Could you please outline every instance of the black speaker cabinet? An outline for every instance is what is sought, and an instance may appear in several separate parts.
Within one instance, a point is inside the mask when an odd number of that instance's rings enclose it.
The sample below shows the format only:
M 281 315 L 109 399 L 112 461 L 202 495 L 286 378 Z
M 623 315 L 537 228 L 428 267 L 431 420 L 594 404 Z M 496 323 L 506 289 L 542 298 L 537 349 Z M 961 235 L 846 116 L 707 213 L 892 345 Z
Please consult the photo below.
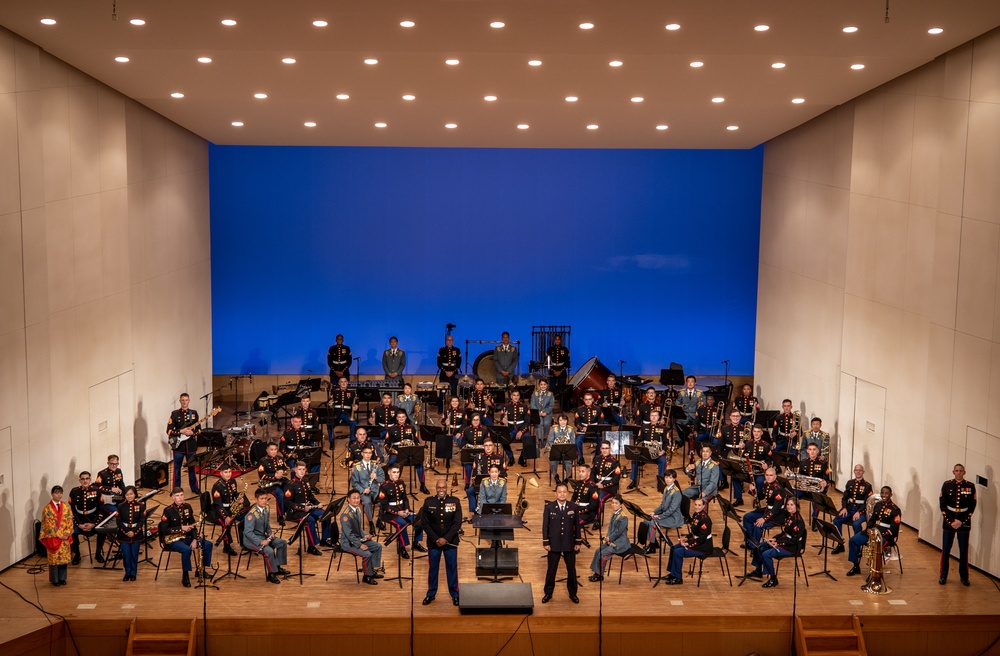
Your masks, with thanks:
M 518 554 L 517 548 L 501 548 L 497 550 L 492 548 L 476 548 L 476 577 L 492 577 L 495 572 L 498 576 L 509 577 L 517 576 L 519 571 Z
M 461 586 L 460 603 L 460 613 L 465 614 L 516 614 L 521 615 L 533 613 L 533 602 L 531 583 L 508 582 L 501 585 L 496 585 L 488 583 L 467 583 L 463 582 Z
M 141 464 L 141 484 L 143 488 L 157 489 L 165 487 L 168 483 L 168 463 L 160 461 L 147 461 Z

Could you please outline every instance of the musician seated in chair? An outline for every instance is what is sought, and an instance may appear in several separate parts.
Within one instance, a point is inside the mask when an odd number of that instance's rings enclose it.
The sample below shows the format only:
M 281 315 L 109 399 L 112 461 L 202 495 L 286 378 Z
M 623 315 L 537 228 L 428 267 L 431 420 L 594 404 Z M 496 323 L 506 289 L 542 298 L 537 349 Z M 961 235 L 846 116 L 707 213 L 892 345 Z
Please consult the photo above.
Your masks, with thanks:
M 259 489 L 255 493 L 255 504 L 245 516 L 242 543 L 245 548 L 256 553 L 261 553 L 264 559 L 267 582 L 279 584 L 278 574 L 286 576 L 291 573 L 283 567 L 287 561 L 287 541 L 274 536 L 270 526 L 269 511 L 267 499 L 268 491 Z
M 483 425 L 490 426 L 494 424 L 490 413 L 495 404 L 493 397 L 489 392 L 485 390 L 485 381 L 479 379 L 475 381 L 473 392 L 470 395 L 467 405 L 469 412 L 479 412 Z
M 502 423 L 509 429 L 510 441 L 502 446 L 508 459 L 507 465 L 512 467 L 515 462 L 512 447 L 513 442 L 528 438 L 529 423 L 528 418 L 528 408 L 521 402 L 521 394 L 516 388 L 510 391 L 510 402 L 502 407 Z M 523 456 L 518 464 L 525 465 Z
M 293 469 L 294 476 L 289 483 L 285 492 L 285 505 L 288 510 L 287 518 L 294 522 L 306 521 L 305 537 L 308 542 L 307 552 L 312 555 L 322 555 L 316 546 L 320 542 L 320 538 L 317 534 L 317 522 L 324 512 L 309 483 L 304 480 L 306 475 L 306 464 L 300 460 Z M 322 534 L 322 543 L 326 546 L 333 546 L 330 542 L 330 520 L 326 519 L 321 526 Z
M 112 454 L 107 457 L 107 467 L 97 474 L 94 484 L 100 491 L 102 495 L 102 501 L 105 505 L 105 509 L 109 514 L 115 512 L 119 503 L 123 500 L 125 485 L 123 475 L 119 467 L 120 460 L 118 455 Z
M 234 523 L 233 506 L 240 500 L 236 481 L 232 480 L 232 465 L 227 461 L 218 466 L 220 477 L 213 486 L 211 491 L 214 515 L 217 523 L 222 527 L 222 534 L 221 539 L 224 545 L 223 552 L 228 555 L 238 555 L 232 547 L 232 528 Z
M 571 503 L 577 511 L 578 522 L 583 527 L 595 521 L 600 508 L 600 492 L 590 478 L 591 468 L 587 463 L 577 467 L 577 476 L 571 499 Z M 584 539 L 584 546 L 590 547 L 589 543 Z
M 670 573 L 662 578 L 666 584 L 675 585 L 683 584 L 682 572 L 684 559 L 712 553 L 713 549 L 712 532 L 712 521 L 706 509 L 706 501 L 699 497 L 692 502 L 692 514 L 690 522 L 691 531 L 686 538 L 681 538 L 678 544 L 672 546 L 668 567 Z
M 819 482 L 821 489 L 824 493 L 828 489 L 831 472 L 827 462 L 823 459 L 819 457 L 819 449 L 818 445 L 814 443 L 809 443 L 806 449 L 807 457 L 800 460 L 798 475 L 821 479 Z M 810 493 L 802 489 L 796 491 L 796 496 L 801 499 L 807 496 Z M 820 510 L 816 504 L 812 504 L 812 517 L 814 521 Z
M 710 394 L 705 396 L 705 404 L 697 409 L 696 414 L 696 424 L 697 428 L 695 437 L 698 442 L 711 441 L 715 437 L 709 433 L 719 419 L 718 413 L 722 410 L 716 403 L 714 396 Z
M 379 455 L 375 450 L 374 444 L 368 438 L 368 429 L 362 425 L 357 428 L 355 441 L 348 446 L 348 456 L 345 464 L 350 470 L 356 464 L 362 460 L 362 451 L 366 448 L 373 450 L 371 460 L 377 464 L 381 464 Z
M 328 438 L 332 450 L 334 441 L 334 428 L 339 425 L 347 425 L 350 431 L 349 436 L 349 443 L 353 443 L 356 438 L 357 422 L 353 418 L 359 407 L 355 391 L 347 389 L 349 382 L 347 377 L 342 377 L 337 381 L 338 387 L 331 393 L 327 404 L 331 411 L 331 422 L 327 426 Z
M 397 458 L 395 452 L 398 448 L 403 447 L 419 446 L 420 443 L 416 427 L 408 421 L 409 417 L 405 411 L 401 409 L 396 412 L 396 424 L 389 428 L 386 445 L 387 449 L 387 465 L 395 464 Z M 423 459 L 415 467 L 416 474 L 420 485 L 420 491 L 424 494 L 430 494 L 425 484 L 425 471 Z
M 785 502 L 782 520 L 783 520 L 781 532 L 775 537 L 769 538 L 754 551 L 752 561 L 755 569 L 747 574 L 747 578 L 758 578 L 765 574 L 769 577 L 762 587 L 767 588 L 777 587 L 778 583 L 773 560 L 800 554 L 804 546 L 806 531 L 805 524 L 800 514 L 798 498 L 790 497 Z
M 867 500 L 873 493 L 873 485 L 864 479 L 865 470 L 862 464 L 856 464 L 853 470 L 854 478 L 845 485 L 841 503 L 841 509 L 838 515 L 832 522 L 843 537 L 844 533 L 843 524 L 848 523 L 853 527 L 853 534 L 857 534 L 863 531 L 863 525 L 866 520 Z M 843 553 L 845 549 L 843 544 L 838 544 L 831 553 L 836 554 Z
M 469 447 L 476 447 L 483 446 L 489 434 L 488 430 L 482 424 L 482 416 L 477 412 L 473 412 L 469 417 L 470 424 L 463 430 L 460 445 L 462 449 Z M 464 462 L 463 467 L 466 487 L 470 485 L 473 468 L 473 462 Z
M 80 486 L 73 488 L 69 495 L 74 524 L 73 538 L 71 543 L 72 565 L 78 565 L 80 561 L 79 535 L 92 536 L 96 534 L 96 548 L 97 552 L 95 558 L 98 563 L 104 563 L 103 551 L 105 540 L 105 534 L 96 530 L 96 525 L 108 515 L 101 501 L 100 490 L 91 485 L 91 472 L 84 471 L 79 474 Z
M 363 530 L 360 504 L 362 497 L 359 491 L 355 489 L 348 494 L 348 505 L 341 513 L 339 525 L 340 529 L 340 546 L 343 551 L 362 558 L 363 582 L 370 585 L 377 585 L 377 579 L 385 577 L 377 571 L 381 566 L 382 544 L 372 539 L 374 537 Z
M 593 425 L 604 425 L 608 423 L 605 419 L 602 409 L 594 404 L 594 397 L 592 393 L 586 392 L 583 398 L 584 405 L 577 408 L 575 412 L 574 420 L 576 435 L 577 454 L 580 462 L 584 461 L 584 454 L 583 447 L 587 429 Z
M 638 445 L 648 448 L 652 457 L 657 461 L 657 475 L 663 477 L 666 470 L 667 460 L 667 428 L 659 423 L 660 412 L 654 409 L 650 414 L 650 424 L 641 428 L 639 436 Z M 638 474 L 645 463 L 633 459 L 631 467 L 629 490 L 636 489 L 638 485 Z
M 651 554 L 657 552 L 657 531 L 655 527 L 659 527 L 664 530 L 668 547 L 673 547 L 665 530 L 678 528 L 684 525 L 684 519 L 681 512 L 681 504 L 682 494 L 675 484 L 676 478 L 676 470 L 670 469 L 665 472 L 662 477 L 666 486 L 663 493 L 660 504 L 652 511 L 650 520 L 644 520 L 639 527 L 637 539 L 640 544 L 647 543 L 646 535 L 648 538 L 646 553 Z
M 600 445 L 600 457 L 591 473 L 591 478 L 600 492 L 600 508 L 602 512 L 605 501 L 609 498 L 617 495 L 619 491 L 619 484 L 621 473 L 620 463 L 616 457 L 611 454 L 611 443 L 606 440 Z
M 213 544 L 207 540 L 199 536 L 194 513 L 190 504 L 184 502 L 184 491 L 180 487 L 176 487 L 171 490 L 171 495 L 173 503 L 164 510 L 159 525 L 158 534 L 162 540 L 165 548 L 180 553 L 182 560 L 182 583 L 184 587 L 191 587 L 189 574 L 192 570 L 192 550 L 200 547 L 203 557 L 203 569 L 210 567 Z
M 262 489 L 272 494 L 275 499 L 277 516 L 279 525 L 284 525 L 284 507 L 283 503 L 285 487 L 288 481 L 288 467 L 283 457 L 279 455 L 277 443 L 269 442 L 266 448 L 266 455 L 262 457 L 258 465 L 258 473 L 260 482 L 258 490 Z
M 506 480 L 500 477 L 500 468 L 496 463 L 489 466 L 489 476 L 483 480 L 480 486 L 478 496 L 478 503 L 475 512 L 481 516 L 484 504 L 504 504 L 507 500 L 507 493 Z
M 350 478 L 350 487 L 360 495 L 360 501 L 363 505 L 365 514 L 372 522 L 372 507 L 377 498 L 380 487 L 385 480 L 384 472 L 378 464 L 372 461 L 372 447 L 362 449 L 362 460 L 352 468 Z
M 773 465 L 772 454 L 770 443 L 764 439 L 764 428 L 759 424 L 754 424 L 752 430 L 752 437 L 749 443 L 740 442 L 739 447 L 743 450 L 740 459 L 744 461 L 748 460 L 758 463 L 762 463 L 764 467 Z M 751 496 L 758 496 L 764 483 L 763 467 L 747 464 L 752 467 L 753 471 L 747 471 L 751 476 L 750 483 L 755 487 L 751 492 Z M 742 506 L 743 492 L 743 480 L 733 480 L 734 507 Z
M 610 503 L 612 514 L 608 524 L 608 528 L 602 545 L 595 551 L 590 568 L 595 573 L 588 578 L 592 582 L 597 582 L 603 580 L 603 572 L 608 561 L 613 555 L 626 553 L 631 547 L 628 535 L 628 516 L 623 512 L 621 495 L 616 494 L 610 497 Z
M 410 558 L 406 548 L 409 544 L 409 537 L 405 527 L 410 524 L 414 525 L 413 533 L 414 551 L 427 552 L 420 542 L 423 536 L 423 528 L 421 523 L 416 521 L 417 513 L 411 510 L 405 484 L 400 478 L 401 474 L 401 466 L 393 464 L 388 467 L 388 480 L 381 485 L 378 497 L 382 519 L 392 525 L 396 532 L 401 534 L 397 543 L 399 554 L 404 558 Z
M 765 470 L 765 481 L 761 494 L 760 509 L 745 513 L 742 520 L 742 524 L 754 545 L 759 545 L 765 530 L 775 526 L 781 519 L 789 494 L 777 480 L 776 470 L 772 467 Z M 751 543 L 747 545 L 748 549 L 752 547 Z
M 575 431 L 573 427 L 569 426 L 568 417 L 564 412 L 557 417 L 557 425 L 552 427 L 549 432 L 547 440 L 547 444 L 550 454 L 552 446 L 556 445 L 575 444 Z M 573 460 L 552 461 L 550 458 L 550 466 L 551 474 L 557 484 L 560 482 L 564 482 L 571 478 L 571 471 L 573 464 Z M 563 478 L 559 479 L 558 472 L 560 464 L 562 466 L 563 474 Z
M 392 395 L 387 392 L 382 395 L 382 403 L 372 410 L 370 414 L 369 423 L 378 427 L 377 436 L 374 433 L 370 436 L 372 440 L 379 452 L 383 451 L 384 442 L 388 435 L 389 428 L 394 424 L 398 408 L 392 404 Z
M 482 482 L 489 476 L 491 466 L 496 466 L 499 470 L 499 477 L 507 479 L 506 459 L 496 452 L 495 444 L 492 439 L 487 437 L 483 445 L 484 451 L 476 455 L 473 463 L 473 474 L 466 492 L 469 505 L 470 514 L 476 514 L 478 506 L 478 495 Z
M 600 400 L 604 415 L 608 422 L 615 425 L 620 426 L 625 422 L 622 417 L 623 395 L 622 388 L 616 385 L 616 375 L 610 374 L 606 377 L 607 388 L 600 392 Z
M 298 454 L 302 449 L 314 446 L 316 445 L 303 426 L 303 418 L 297 415 L 291 418 L 289 428 L 285 430 L 280 438 L 279 450 L 283 455 L 288 466 L 294 468 Z M 315 473 L 320 471 L 320 466 L 318 462 L 313 464 L 311 473 Z
M 687 498 L 703 498 L 706 502 L 717 495 L 720 476 L 720 466 L 712 460 L 713 448 L 707 444 L 703 444 L 700 450 L 701 458 L 687 469 L 687 474 L 694 477 L 693 483 L 682 492 Z
M 871 516 L 867 518 L 866 530 L 853 535 L 849 541 L 849 552 L 848 559 L 853 565 L 846 576 L 853 576 L 861 573 L 859 564 L 861 548 L 869 542 L 868 530 L 877 529 L 882 536 L 883 548 L 893 547 L 897 544 L 901 517 L 901 510 L 892 500 L 892 489 L 888 486 L 883 486 L 881 490 L 881 500 L 874 505 Z

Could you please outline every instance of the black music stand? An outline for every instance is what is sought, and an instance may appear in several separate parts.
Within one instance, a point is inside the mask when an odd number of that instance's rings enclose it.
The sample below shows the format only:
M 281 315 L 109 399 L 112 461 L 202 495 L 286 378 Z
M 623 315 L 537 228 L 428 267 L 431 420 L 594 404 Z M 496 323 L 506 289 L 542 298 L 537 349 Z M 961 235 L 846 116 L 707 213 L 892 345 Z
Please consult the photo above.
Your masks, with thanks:
M 813 507 L 818 509 L 819 513 L 836 517 L 840 513 L 832 499 L 824 492 L 809 492 L 808 496 Z M 821 548 L 821 545 L 812 545 L 817 548 Z M 830 486 L 826 487 L 829 491 Z M 814 518 L 818 521 L 819 517 Z
M 460 461 L 463 466 L 463 479 L 464 477 L 464 465 L 468 464 L 473 466 L 477 455 L 486 451 L 482 445 L 468 445 L 462 447 L 459 452 L 460 454 Z M 472 475 L 470 474 L 469 484 L 472 484 Z
M 823 553 L 824 558 L 823 563 L 823 570 L 807 575 L 810 576 L 825 575 L 834 581 L 837 581 L 828 568 L 828 553 L 832 548 L 828 546 L 828 541 L 834 541 L 838 546 L 843 546 L 845 541 L 839 531 L 832 522 L 817 517 L 815 521 L 819 532 L 822 537 L 823 541 L 819 548 Z
M 632 544 L 635 545 L 637 541 L 638 520 L 636 522 L 636 516 L 644 520 L 651 520 L 652 518 L 650 514 L 645 512 L 635 503 L 627 500 L 623 500 L 623 505 L 633 516 L 633 533 Z
M 635 445 L 625 445 L 625 457 L 632 462 L 632 467 L 638 467 L 636 479 L 636 487 L 628 489 L 623 494 L 628 494 L 633 492 L 637 492 L 643 496 L 649 496 L 641 489 L 642 469 L 642 465 L 655 463 L 655 459 L 652 458 L 650 450 L 647 447 Z
M 308 514 L 297 522 L 297 526 L 292 536 L 288 541 L 289 545 L 299 542 L 297 551 L 298 559 L 298 574 L 291 574 L 284 577 L 286 579 L 294 577 L 298 577 L 301 585 L 303 584 L 303 578 L 315 576 L 311 573 L 303 573 L 303 558 L 304 544 L 307 540 L 303 538 L 303 533 L 308 523 Z
M 774 452 L 773 457 L 776 469 L 780 472 L 782 468 L 787 469 L 797 470 L 800 462 L 799 455 L 783 451 L 779 452 Z
M 208 475 L 206 471 L 207 467 L 206 463 L 215 457 L 216 452 L 210 448 L 206 448 L 206 450 L 195 454 L 188 458 L 186 462 L 189 470 L 193 467 L 198 467 L 198 474 L 199 490 L 205 489 L 205 484 L 207 483 Z
M 729 489 L 729 500 L 731 504 L 735 480 L 745 483 L 752 483 L 753 478 L 751 473 L 747 472 L 745 461 L 735 461 L 724 458 L 719 461 L 721 473 L 728 476 L 730 482 Z
M 715 496 L 716 499 L 722 511 L 724 523 L 724 527 L 728 527 L 728 519 L 731 518 L 739 522 L 740 518 L 737 512 L 730 502 L 719 496 Z
M 235 579 L 243 579 L 247 578 L 232 569 L 231 554 L 226 554 L 227 558 L 227 571 L 214 580 L 217 582 L 223 580 L 229 575 Z M 234 517 L 232 523 L 229 528 L 232 528 L 236 540 L 242 549 L 243 520 Z M 219 540 L 223 540 L 225 532 L 224 530 Z M 216 542 L 215 546 L 218 546 L 219 542 Z
M 571 468 L 568 474 L 569 479 L 573 480 L 572 464 L 576 459 L 576 448 L 575 444 L 557 444 L 552 446 L 549 456 L 550 463 L 549 474 L 549 481 L 551 486 L 552 480 L 552 463 L 567 462 L 571 462 Z
M 425 448 L 419 445 L 411 446 L 397 447 L 396 459 L 394 464 L 404 467 L 409 467 L 409 493 L 415 500 L 418 496 L 413 492 L 415 476 L 415 467 L 422 465 L 424 460 L 424 454 Z
M 740 587 L 748 580 L 752 577 L 747 576 L 748 572 L 748 562 L 751 551 L 755 551 L 759 553 L 761 544 L 752 540 L 748 531 L 740 522 L 738 525 L 743 535 L 745 548 L 744 555 L 744 574 L 740 582 L 737 587 Z
M 385 583 L 393 580 L 397 581 L 400 588 L 402 588 L 402 580 L 412 580 L 412 577 L 402 575 L 401 564 L 402 556 L 400 548 L 402 536 L 410 524 L 406 523 L 401 526 L 399 530 L 392 534 L 384 540 L 383 544 L 388 547 L 397 541 L 397 575 L 393 577 L 384 578 Z M 413 553 L 414 558 L 416 552 Z
M 417 431 L 420 439 L 429 449 L 433 443 L 432 465 L 429 469 L 437 474 L 442 474 L 434 466 L 433 460 L 438 459 L 444 459 L 446 462 L 446 468 L 445 475 L 447 475 L 452 455 L 451 447 L 453 443 L 451 436 L 447 434 L 443 426 L 431 425 L 426 423 L 417 425 Z
M 505 449 L 510 448 L 511 443 L 509 427 L 507 426 L 488 426 L 487 430 L 495 443 L 499 448 L 499 452 L 505 458 L 507 457 Z
M 588 426 L 584 434 L 585 436 L 585 442 L 589 438 L 593 438 L 595 445 L 595 450 L 598 454 L 600 450 L 600 445 L 604 440 L 604 433 L 614 428 L 618 428 L 605 424 L 593 424 Z
M 662 576 L 662 560 L 664 550 L 669 549 L 672 551 L 673 544 L 669 539 L 665 530 L 661 526 L 654 522 L 651 524 L 656 531 L 663 543 L 661 547 L 658 550 L 658 575 L 655 580 L 652 587 L 655 588 L 665 577 Z
M 536 469 L 536 461 L 539 456 L 539 439 L 535 431 L 531 429 L 531 424 L 529 423 L 522 435 L 522 445 L 521 460 L 530 460 L 532 464 L 532 474 L 537 477 L 538 473 Z

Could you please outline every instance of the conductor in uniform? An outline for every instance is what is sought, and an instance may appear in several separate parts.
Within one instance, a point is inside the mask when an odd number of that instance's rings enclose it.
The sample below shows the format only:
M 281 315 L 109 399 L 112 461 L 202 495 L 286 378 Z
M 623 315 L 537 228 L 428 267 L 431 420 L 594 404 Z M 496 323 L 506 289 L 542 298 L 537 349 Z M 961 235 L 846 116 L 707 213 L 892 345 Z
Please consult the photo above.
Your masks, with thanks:
M 449 593 L 455 606 L 459 606 L 459 589 L 457 567 L 457 547 L 462 521 L 461 505 L 458 499 L 448 493 L 448 484 L 445 478 L 436 481 L 435 496 L 425 498 L 421 513 L 423 529 L 427 536 L 428 558 L 428 591 L 422 602 L 424 606 L 430 604 L 436 596 L 438 585 L 440 560 L 443 553 L 445 559 L 446 573 Z
M 578 584 L 576 572 L 576 554 L 581 546 L 580 524 L 577 520 L 576 510 L 568 501 L 568 486 L 561 482 L 556 488 L 556 500 L 546 503 L 543 513 L 542 536 L 544 548 L 547 554 L 547 568 L 542 603 L 547 603 L 551 600 L 555 585 L 557 569 L 560 559 L 565 560 L 567 573 L 567 587 L 570 599 L 574 603 L 580 603 L 577 594 Z

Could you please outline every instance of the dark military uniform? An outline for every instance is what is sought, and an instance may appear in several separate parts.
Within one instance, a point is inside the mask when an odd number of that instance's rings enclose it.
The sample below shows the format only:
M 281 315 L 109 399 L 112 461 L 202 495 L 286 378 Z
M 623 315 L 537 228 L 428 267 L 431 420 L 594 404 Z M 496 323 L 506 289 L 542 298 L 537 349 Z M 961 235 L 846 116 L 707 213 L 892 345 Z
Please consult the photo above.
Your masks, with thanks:
M 421 513 L 423 530 L 427 533 L 428 561 L 428 586 L 427 597 L 433 599 L 437 592 L 441 554 L 445 557 L 447 583 L 450 595 L 457 602 L 459 595 L 459 588 L 457 568 L 457 544 L 462 522 L 462 514 L 460 502 L 456 497 L 448 495 L 442 498 L 436 495 L 425 498 Z M 438 546 L 438 539 L 443 539 L 445 543 Z
M 274 457 L 265 456 L 259 461 L 258 470 L 260 483 L 259 487 L 263 487 L 270 491 L 275 498 L 277 514 L 280 521 L 284 520 L 284 507 L 283 503 L 285 487 L 288 483 L 287 474 L 288 468 L 283 458 L 279 455 Z M 277 477 L 278 470 L 286 472 L 286 477 Z
M 599 512 L 603 512 L 603 506 L 606 500 L 612 496 L 618 494 L 621 471 L 620 465 L 618 459 L 612 455 L 599 458 L 592 469 L 591 474 L 592 481 L 596 484 L 601 483 L 604 487 L 599 488 L 600 497 Z
M 843 523 L 850 523 L 855 534 L 860 532 L 866 519 L 866 504 L 868 499 L 873 493 L 873 485 L 865 480 L 852 478 L 845 486 L 841 502 L 841 508 L 847 512 L 843 515 L 838 514 L 833 520 L 834 525 L 843 536 Z M 834 553 L 839 553 L 844 550 L 842 544 L 834 549 Z M 852 519 L 855 513 L 859 514 L 858 520 Z
M 103 549 L 105 541 L 105 536 L 94 528 L 85 531 L 80 528 L 80 524 L 97 524 L 108 515 L 101 501 L 101 494 L 98 488 L 92 485 L 85 489 L 77 486 L 70 491 L 69 499 L 74 521 L 74 530 L 71 548 L 73 564 L 78 564 L 80 559 L 79 542 L 79 534 L 90 536 L 97 535 L 97 553 L 96 558 L 99 562 L 103 562 Z
M 968 562 L 968 547 L 972 516 L 977 504 L 976 490 L 975 485 L 966 480 L 959 482 L 953 478 L 943 484 L 940 495 L 939 504 L 943 519 L 942 551 L 940 563 L 940 578 L 942 582 L 946 581 L 949 569 L 950 553 L 954 541 L 957 536 L 960 552 L 959 575 L 964 584 L 969 581 Z M 957 529 L 952 527 L 951 522 L 958 520 L 962 523 Z
M 777 516 L 784 511 L 784 505 L 787 500 L 788 491 L 777 481 L 766 482 L 761 490 L 760 509 L 745 513 L 742 522 L 751 539 L 755 544 L 759 544 L 765 530 L 776 525 L 779 519 Z M 763 518 L 765 523 L 761 526 L 756 526 L 756 520 Z
M 196 525 L 197 523 L 194 513 L 190 504 L 182 503 L 180 505 L 172 504 L 166 507 L 161 517 L 158 532 L 162 539 L 169 535 L 181 532 L 183 525 Z M 200 545 L 203 555 L 203 567 L 208 568 L 211 563 L 212 543 L 202 538 L 195 540 L 196 528 L 182 538 L 164 547 L 181 554 L 183 569 L 184 574 L 192 570 L 191 557 L 192 550 Z
M 529 452 L 532 458 L 537 456 L 537 444 L 528 431 L 529 425 L 528 421 L 529 413 L 527 406 L 522 402 L 505 404 L 502 408 L 503 417 L 506 419 L 510 434 L 510 442 L 516 441 L 519 432 L 526 445 L 530 442 L 531 446 Z M 510 444 L 505 444 L 503 447 L 509 461 L 513 462 L 513 452 Z M 529 450 L 527 446 L 522 446 L 521 464 L 524 465 L 524 451 Z
M 771 440 L 776 451 L 783 451 L 787 450 L 790 443 L 794 445 L 796 437 L 793 434 L 795 427 L 796 419 L 794 413 L 781 413 L 775 417 L 772 423 L 771 430 Z
M 146 522 L 146 510 L 144 505 L 136 500 L 130 502 L 123 502 L 116 506 L 118 530 L 118 537 L 126 580 L 136 580 L 139 549 L 145 538 Z M 134 534 L 128 537 L 128 531 Z
M 758 404 L 758 399 L 754 396 L 743 396 L 737 397 L 734 401 L 734 406 L 739 411 L 743 418 L 748 419 L 752 416 L 754 410 Z
M 668 582 L 682 582 L 683 560 L 688 557 L 696 557 L 713 552 L 712 533 L 712 521 L 707 511 L 703 511 L 692 515 L 690 523 L 691 530 L 687 538 L 687 546 L 676 544 L 672 548 L 668 564 L 669 576 Z
M 492 395 L 489 391 L 485 390 L 474 390 L 470 395 L 468 405 L 470 417 L 473 412 L 479 412 L 483 424 L 488 425 L 492 425 L 492 418 L 490 413 L 491 405 L 493 401 Z
M 190 407 L 186 410 L 177 409 L 171 412 L 167 427 L 168 436 L 187 437 L 180 434 L 180 430 L 191 425 L 194 435 L 188 437 L 172 448 L 173 454 L 173 487 L 180 487 L 180 471 L 183 464 L 191 458 L 197 451 L 197 436 L 201 431 L 198 412 Z M 193 469 L 189 467 L 188 472 L 191 492 L 200 493 L 196 475 Z
M 294 467 L 294 463 L 299 450 L 308 447 L 315 446 L 315 443 L 304 427 L 297 430 L 290 428 L 283 432 L 279 442 L 280 451 L 284 456 L 289 467 Z
M 328 438 L 332 445 L 333 435 L 333 429 L 338 425 L 345 424 L 350 427 L 349 441 L 354 443 L 357 423 L 352 417 L 354 407 L 357 403 L 357 394 L 352 390 L 342 390 L 337 385 L 329 395 L 327 406 L 331 411 L 331 422 L 327 426 Z
M 450 389 L 451 396 L 457 396 L 458 374 L 462 360 L 461 352 L 459 348 L 452 346 L 444 346 L 439 349 L 437 357 L 437 366 L 440 371 L 440 378 L 441 382 L 447 382 Z M 443 406 L 444 400 L 444 395 L 441 395 L 441 401 L 439 405 L 439 412 Z
M 578 510 L 568 501 L 561 506 L 558 501 L 547 502 L 543 510 L 542 536 L 543 546 L 547 548 L 547 568 L 543 594 L 550 597 L 554 590 L 559 559 L 565 560 L 567 573 L 567 587 L 570 597 L 576 597 L 578 586 L 576 571 L 576 554 L 582 542 L 580 524 L 578 520 Z
M 584 459 L 583 445 L 586 438 L 586 431 L 589 426 L 607 424 L 603 412 L 600 407 L 595 404 L 590 406 L 582 405 L 576 409 L 574 414 L 575 442 L 577 449 L 577 455 L 580 460 Z
M 328 364 L 330 371 L 331 384 L 336 385 L 339 378 L 345 378 L 350 380 L 350 367 L 352 360 L 352 355 L 350 347 L 342 344 L 340 345 L 335 344 L 330 346 L 328 353 Z
M 622 395 L 622 388 L 616 385 L 613 389 L 606 389 L 601 391 L 599 401 L 604 408 L 606 417 L 609 422 L 618 425 L 622 425 L 623 421 L 619 413 L 621 409 Z
M 570 502 L 577 510 L 578 521 L 581 525 L 590 523 L 595 519 L 600 507 L 600 497 L 599 490 L 593 482 L 589 480 L 577 481 L 572 494 Z
M 561 390 L 565 387 L 567 379 L 567 372 L 570 362 L 570 356 L 569 351 L 564 345 L 551 345 L 546 351 L 550 377 L 550 385 L 554 394 L 558 395 Z
M 381 464 L 378 452 L 374 445 L 370 440 L 366 439 L 364 442 L 356 441 L 348 446 L 348 468 L 352 467 L 357 463 L 362 461 L 362 450 L 367 447 L 372 449 L 371 461 L 377 464 Z
M 796 512 L 789 515 L 786 511 L 781 532 L 774 538 L 776 545 L 762 544 L 759 549 L 754 551 L 752 562 L 756 569 L 762 569 L 771 579 L 765 586 L 771 587 L 777 584 L 773 560 L 800 554 L 805 545 L 806 527 L 801 515 Z
M 224 528 L 223 543 L 227 549 L 232 549 L 232 519 L 233 513 L 232 508 L 239 496 L 237 482 L 234 478 L 227 481 L 220 478 L 215 483 L 212 488 L 213 509 L 217 523 Z
M 696 413 L 697 429 L 697 439 L 700 441 L 712 441 L 715 437 L 709 434 L 710 428 L 718 421 L 720 408 L 717 403 L 710 406 L 706 405 L 699 408 Z
M 404 529 L 409 524 L 414 524 L 414 542 L 419 542 L 423 536 L 423 528 L 421 524 L 416 522 L 416 513 L 409 514 L 405 517 L 401 516 L 400 512 L 411 510 L 405 484 L 402 480 L 387 480 L 380 487 L 377 499 L 381 510 L 382 519 L 395 527 L 401 534 L 400 538 L 402 547 L 409 546 L 409 537 Z
M 308 483 L 296 478 L 289 482 L 284 493 L 284 503 L 288 511 L 288 518 L 299 523 L 303 519 L 308 523 L 306 532 L 311 554 L 320 539 L 316 527 L 317 521 L 324 513 L 323 509 L 309 506 L 318 506 L 320 503 Z M 330 522 L 328 518 L 322 525 L 322 540 L 326 541 L 330 539 Z
M 467 424 L 467 419 L 466 412 L 460 408 L 456 410 L 449 407 L 445 412 L 445 421 L 441 422 L 448 427 L 449 434 L 454 436 L 459 435 L 463 432 Z
M 98 472 L 93 484 L 99 489 L 103 497 L 102 501 L 105 505 L 105 509 L 110 513 L 115 511 L 117 504 L 124 500 L 123 495 L 126 486 L 124 482 L 123 474 L 120 468 L 112 471 L 109 467 Z M 118 493 L 113 492 L 113 488 L 118 488 Z
M 901 509 L 890 500 L 886 502 L 880 501 L 874 505 L 872 515 L 868 518 L 866 529 L 877 528 L 882 535 L 884 547 L 894 546 L 897 542 L 901 518 Z M 869 542 L 867 530 L 856 534 L 850 539 L 848 560 L 857 568 L 860 558 L 860 549 Z

